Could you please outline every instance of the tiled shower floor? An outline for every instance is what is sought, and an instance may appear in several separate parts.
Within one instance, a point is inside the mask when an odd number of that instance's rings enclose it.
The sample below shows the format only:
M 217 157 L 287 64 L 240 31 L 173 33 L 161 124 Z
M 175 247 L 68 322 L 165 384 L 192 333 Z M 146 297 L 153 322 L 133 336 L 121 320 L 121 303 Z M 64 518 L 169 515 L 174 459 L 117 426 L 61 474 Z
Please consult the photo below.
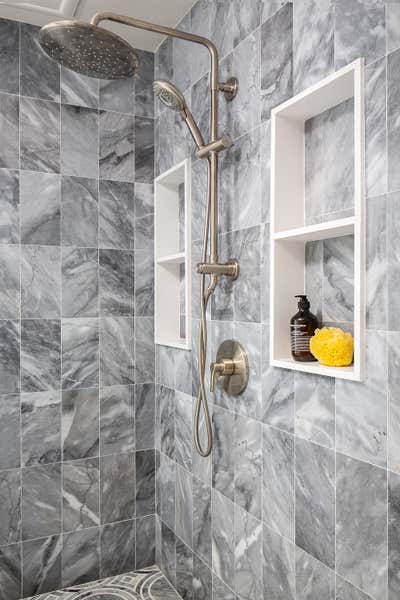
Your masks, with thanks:
M 75 586 L 62 590 L 43 594 L 32 597 L 30 600 L 180 600 L 180 598 L 157 567 L 151 567 L 145 569 L 116 576 L 97 581 Z

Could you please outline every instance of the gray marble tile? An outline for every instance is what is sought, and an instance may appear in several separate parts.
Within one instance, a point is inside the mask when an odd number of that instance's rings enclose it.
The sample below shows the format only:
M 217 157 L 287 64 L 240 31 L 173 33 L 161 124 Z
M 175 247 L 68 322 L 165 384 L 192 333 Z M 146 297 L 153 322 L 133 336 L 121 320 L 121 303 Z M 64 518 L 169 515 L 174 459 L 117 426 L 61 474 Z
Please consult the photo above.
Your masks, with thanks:
M 155 539 L 155 535 L 156 519 L 155 515 L 151 515 L 136 520 L 136 569 L 139 569 L 151 566 L 155 564 L 155 556 L 156 552 Z
M 19 172 L 6 169 L 0 169 L 0 192 L 2 200 L 0 211 L 0 244 L 15 244 L 19 242 L 20 238 L 19 209 Z M 0 27 L 1 29 L 1 20 Z
M 155 510 L 155 450 L 145 450 L 135 452 L 136 497 L 136 517 L 138 518 L 154 514 Z
M 235 445 L 234 449 L 235 457 L 234 480 L 234 498 L 236 503 L 256 518 L 261 519 L 262 458 L 262 423 L 236 415 L 235 422 Z
M 263 426 L 263 522 L 274 530 L 290 540 L 294 539 L 294 441 L 291 435 L 268 426 Z
M 61 529 L 61 464 L 49 464 L 49 465 L 30 467 L 22 470 L 22 539 L 25 540 L 47 536 L 60 533 Z
M 154 74 L 155 62 L 155 53 L 142 50 L 136 50 L 139 58 L 140 67 L 138 72 L 135 76 L 134 83 L 134 111 L 135 115 L 150 117 L 154 117 L 154 98 L 152 84 L 155 78 Z
M 21 240 L 23 244 L 56 245 L 60 245 L 60 181 L 59 176 L 53 174 L 21 172 L 20 180 L 21 192 Z M 32 202 L 32 195 L 35 199 L 35 203 Z
M 114 386 L 100 389 L 100 451 L 101 455 L 133 451 L 135 447 L 134 412 L 134 386 Z
M 60 248 L 55 246 L 22 246 L 21 251 L 21 313 L 23 318 L 59 318 L 61 310 L 61 255 Z
M 175 422 L 175 461 L 190 471 L 192 470 L 192 443 L 193 435 L 192 412 L 192 397 L 179 391 L 175 391 L 175 412 L 174 416 Z
M 193 597 L 193 554 L 191 549 L 178 538 L 176 538 L 176 588 L 182 600 L 191 600 Z
M 165 575 L 172 585 L 175 585 L 176 581 L 176 558 L 175 539 L 175 535 L 162 521 L 161 526 L 161 568 Z
M 69 177 L 62 177 L 61 182 L 61 189 L 62 209 L 61 218 L 62 240 L 62 245 L 73 245 L 83 247 L 97 247 L 98 233 L 98 201 L 97 184 L 96 180 L 92 179 Z
M 151 253 L 154 249 L 154 216 L 151 214 L 141 218 L 135 220 L 134 243 L 135 250 L 145 250 Z
M 62 520 L 63 518 L 62 527 L 64 532 L 90 527 L 99 524 L 99 459 L 86 459 L 70 462 L 64 462 L 62 467 L 63 473 L 63 486 L 62 495 L 63 503 Z
M 176 463 L 162 453 L 160 455 L 159 479 L 161 498 L 161 519 L 166 525 L 172 529 L 175 529 L 176 517 L 176 513 L 175 509 L 176 505 L 175 499 Z
M 154 319 L 149 317 L 135 318 L 135 354 L 134 377 L 136 383 L 149 383 L 154 381 L 155 373 L 155 358 L 154 335 Z
M 371 2 L 365 2 L 361 0 L 336 0 L 335 9 L 335 68 L 337 69 L 347 64 L 358 57 L 365 57 L 367 63 L 372 62 L 384 55 L 386 50 L 385 35 L 385 3 L 380 0 Z
M 135 186 L 135 198 L 133 184 L 128 182 L 108 181 L 100 181 L 99 187 L 100 193 L 100 219 L 99 232 L 100 236 L 99 247 L 104 248 L 133 249 L 134 243 L 134 207 L 136 203 L 136 183 Z
M 57 391 L 49 392 L 36 392 L 28 394 L 22 394 L 21 399 L 21 404 L 22 466 L 33 466 L 37 464 L 42 464 L 58 462 L 61 460 L 61 408 L 60 393 Z
M 0 316 L 2 319 L 13 318 L 19 318 L 20 312 L 20 251 L 18 246 L 3 246 L 0 258 Z
M 339 576 L 337 574 L 336 579 L 336 600 L 371 600 L 371 596 L 366 594 Z
M 214 431 L 213 447 L 212 454 L 212 477 L 213 487 L 224 494 L 233 501 L 234 497 L 234 454 L 233 450 L 234 446 L 235 416 L 234 414 L 218 407 L 214 407 L 212 419 Z
M 238 413 L 256 419 L 260 419 L 262 398 L 261 397 L 261 371 L 262 335 L 260 323 L 252 323 L 236 322 L 234 325 L 234 335 L 235 339 L 240 339 L 248 354 L 249 368 L 249 381 L 245 390 L 234 400 L 234 410 Z M 215 348 L 215 354 L 218 348 Z
M 192 547 L 192 539 L 193 529 L 192 525 L 193 505 L 192 480 L 192 475 L 185 469 L 177 465 L 176 470 L 176 482 L 175 486 L 176 502 L 176 535 L 182 539 L 189 547 Z
M 1 600 L 19 600 L 22 592 L 22 584 L 21 577 L 22 573 L 21 556 L 21 548 L 20 544 L 12 544 L 0 548 L 0 596 Z
M 136 265 L 135 274 L 135 301 L 134 312 L 137 317 L 152 317 L 154 314 L 154 257 L 152 252 L 146 251 L 136 250 L 134 260 Z
M 21 528 L 21 481 L 19 469 L 8 470 L 0 471 L 0 512 L 1 516 L 0 525 L 0 545 L 4 546 L 20 540 Z
M 27 170 L 36 171 L 53 172 L 58 173 L 60 170 L 60 107 L 57 103 L 40 100 L 35 100 L 27 98 L 21 98 L 20 103 L 20 152 L 21 168 Z
M 134 110 L 134 94 L 135 78 L 131 76 L 130 78 L 117 80 L 109 80 L 103 79 L 99 81 L 100 97 L 100 109 L 122 113 L 132 114 Z
M 71 389 L 97 387 L 98 383 L 99 351 L 99 329 L 97 319 L 81 318 L 79 319 L 64 319 L 62 333 L 62 385 L 63 389 Z
M 64 247 L 62 250 L 62 313 L 63 317 L 94 317 L 98 316 L 98 253 L 96 249 Z
M 98 135 L 99 122 L 97 110 L 77 106 L 63 105 L 61 108 L 61 170 L 64 175 L 93 178 L 98 176 Z
M 134 196 L 135 218 L 139 218 L 154 213 L 154 200 L 153 185 L 144 183 L 137 182 L 134 186 Z
M 1 91 L 15 94 L 19 94 L 19 53 L 20 31 L 20 25 L 18 22 L 5 19 L 0 19 L 0 30 L 1 48 L 0 53 L 1 57 L 0 64 Z
M 20 390 L 20 362 L 19 358 L 20 346 L 20 325 L 18 321 L 9 321 L 0 321 L 0 392 L 3 394 L 17 392 Z
M 399 144 L 400 134 L 399 116 L 400 112 L 400 78 L 399 74 L 400 56 L 400 49 L 388 55 L 387 61 L 387 126 L 388 136 L 387 140 L 388 180 L 388 191 L 394 191 L 400 189 L 400 175 L 397 166 L 400 156 Z
M 367 179 L 366 186 L 367 197 L 370 197 L 387 192 L 387 151 L 386 146 L 387 142 L 386 123 L 386 59 L 383 58 L 368 66 L 365 70 L 365 108 L 366 122 L 365 127 L 366 147 L 366 175 Z
M 354 203 L 354 177 L 353 160 L 354 116 L 353 99 L 350 99 L 310 119 L 305 122 L 305 203 L 306 221 L 316 217 L 320 218 L 323 214 L 352 208 Z M 338 165 L 334 170 L 331 166 L 332 164 Z M 325 219 L 331 219 L 328 215 Z
M 213 592 L 212 596 L 213 600 L 235 600 L 238 598 L 231 589 L 226 585 L 214 574 L 212 574 L 212 582 Z
M 131 518 L 135 515 L 135 455 L 131 452 L 130 454 L 110 455 L 100 458 L 100 501 L 101 523 L 116 522 Z
M 176 349 L 174 356 L 175 370 L 174 385 L 176 390 L 190 395 L 192 394 L 192 383 L 191 360 L 191 351 L 183 350 Z
M 210 19 L 210 8 L 213 3 L 209 0 L 201 0 L 192 6 L 190 16 L 192 33 L 202 36 L 209 37 L 210 35 L 211 24 Z M 208 52 L 204 47 L 195 45 L 197 46 L 191 50 L 191 70 L 192 82 L 196 81 L 210 69 L 210 60 Z
M 134 290 L 134 256 L 133 252 L 117 250 L 106 250 L 102 249 L 99 253 L 99 272 L 100 294 L 100 312 L 102 316 L 133 316 Z
M 367 288 L 366 292 L 367 312 L 367 325 L 368 329 L 387 330 L 389 309 L 388 300 L 388 280 L 391 274 L 395 275 L 397 268 L 395 256 L 397 251 L 394 239 L 389 248 L 388 241 L 388 204 L 386 195 L 368 199 L 367 206 L 366 222 L 367 230 L 366 238 Z M 392 259 L 388 266 L 388 256 Z
M 154 384 L 150 383 L 145 384 L 135 384 L 135 442 L 137 450 L 149 449 L 155 447 L 155 429 L 154 425 L 155 421 L 155 389 Z
M 323 269 L 324 274 L 323 291 L 323 318 L 325 322 L 352 322 L 354 318 L 354 236 L 345 236 L 340 238 L 332 238 L 324 241 L 323 260 L 324 264 Z
M 387 54 L 391 52 L 400 47 L 400 7 L 397 2 L 390 1 L 386 3 L 385 7 L 386 25 L 386 48 Z
M 22 320 L 21 331 L 21 381 L 22 391 L 27 392 L 42 391 L 58 389 L 60 385 L 61 351 L 60 345 L 61 329 L 59 320 L 29 319 Z
M 193 600 L 206 600 L 212 597 L 212 573 L 205 563 L 195 555 L 193 557 Z
M 0 153 L 0 168 L 10 168 L 19 169 L 19 101 L 18 96 L 0 94 L 0 125 L 2 132 L 2 147 Z
M 193 549 L 195 553 L 211 567 L 212 563 L 212 539 L 211 516 L 211 490 L 210 486 L 204 483 L 196 477 L 193 477 Z
M 99 401 L 97 389 L 89 389 L 85 390 L 62 391 L 62 424 L 63 446 L 63 460 L 71 460 L 98 456 L 99 446 Z
M 234 574 L 235 547 L 234 534 L 234 504 L 223 495 L 213 489 L 212 492 L 212 567 L 214 572 L 228 585 L 232 585 Z
M 107 179 L 127 181 L 134 181 L 134 163 L 135 159 L 134 142 L 134 117 L 127 115 L 103 111 L 100 114 L 100 153 L 99 162 L 101 179 Z
M 383 597 L 386 592 L 387 578 L 385 573 L 387 565 L 387 490 L 386 473 L 383 469 L 337 454 L 336 551 L 336 569 L 339 574 L 364 591 L 375 597 Z
M 304 440 L 296 439 L 295 446 L 295 537 L 297 545 L 329 567 L 333 569 L 335 564 L 335 454 L 330 450 Z
M 400 358 L 399 347 L 400 338 L 398 332 L 390 332 L 388 335 L 388 443 L 388 468 L 399 473 L 400 473 L 400 408 L 399 401 L 400 379 L 399 374 Z
M 224 106 L 225 110 L 231 110 L 233 119 L 233 131 L 228 132 L 236 138 L 257 127 L 260 123 L 260 116 L 262 96 L 260 100 L 260 57 L 261 53 L 260 46 L 260 31 L 259 29 L 252 33 L 240 44 L 236 47 L 233 53 L 233 62 L 232 71 L 241 83 L 234 103 L 230 107 Z M 261 80 L 261 88 L 263 85 L 263 80 Z
M 330 448 L 334 448 L 335 442 L 335 380 L 332 378 L 309 374 L 295 373 L 294 381 L 295 405 L 295 432 L 297 436 Z
M 60 101 L 60 66 L 54 61 L 48 57 L 46 53 L 42 50 L 39 41 L 39 27 L 22 22 L 21 27 L 20 56 L 20 91 L 21 95 L 40 99 Z
M 293 93 L 292 70 L 292 30 L 293 12 L 291 3 L 288 3 L 276 13 L 270 19 L 263 23 L 261 30 L 261 116 L 263 121 L 269 118 L 271 109 L 278 105 L 290 97 Z
M 234 44 L 236 46 L 258 27 L 261 19 L 262 5 L 262 0 L 234 0 L 233 18 Z
M 162 173 L 163 173 L 174 165 L 174 148 L 170 141 L 174 139 L 175 127 L 175 115 L 172 111 L 166 110 L 159 119 L 155 122 L 155 133 L 156 153 L 155 158 L 156 164 L 155 175 L 157 176 Z
M 260 164 L 260 129 L 257 129 L 246 135 L 236 142 L 234 149 L 234 229 L 240 229 L 257 225 L 261 222 L 261 204 L 260 199 L 261 195 Z
M 20 398 L 18 394 L 2 394 L 0 397 L 0 469 L 10 469 L 20 466 Z
M 388 329 L 391 331 L 400 331 L 400 318 L 398 315 L 397 307 L 399 302 L 398 284 L 400 276 L 400 272 L 398 264 L 399 248 L 398 231 L 399 233 L 400 222 L 397 214 L 400 203 L 400 194 L 394 193 L 387 196 L 387 237 L 388 259 L 387 277 L 388 285 Z
M 155 68 L 154 79 L 165 79 L 169 80 L 173 78 L 173 41 L 171 37 L 167 37 L 160 45 L 159 49 L 155 55 Z
M 264 423 L 274 426 L 289 432 L 294 432 L 294 376 L 293 372 L 269 366 L 269 349 L 267 336 L 264 336 L 262 354 L 262 396 L 263 400 L 262 413 Z
M 295 546 L 291 542 L 271 531 L 268 527 L 264 526 L 263 529 L 263 585 L 264 597 L 279 598 L 290 600 L 295 600 Z
M 125 573 L 134 569 L 135 561 L 135 522 L 130 520 L 125 522 L 111 524 L 103 526 L 101 530 L 101 577 L 112 577 L 121 573 Z
M 338 451 L 343 452 L 357 458 L 386 467 L 387 447 L 387 345 L 386 333 L 369 331 L 366 336 L 366 359 L 365 380 L 363 384 L 341 380 L 336 380 L 336 447 Z
M 235 232 L 233 233 L 234 254 L 241 266 L 241 272 L 238 279 L 233 288 L 234 302 L 234 312 L 235 320 L 240 321 L 251 321 L 260 322 L 261 318 L 260 293 L 260 250 L 261 246 L 260 237 L 260 227 L 257 226 Z
M 389 472 L 388 477 L 388 596 L 389 600 L 394 600 L 399 593 L 400 589 L 399 573 L 400 559 L 399 534 L 400 530 L 400 475 Z
M 309 555 L 300 548 L 296 547 L 296 598 L 299 600 L 319 600 L 323 598 L 327 600 L 335 600 L 335 576 L 333 572 L 320 562 Z
M 157 398 L 157 402 L 160 408 L 161 428 L 161 451 L 172 459 L 175 455 L 175 421 L 174 417 L 175 391 L 162 385 L 158 387 Z
M 154 120 L 151 118 L 139 117 L 135 116 L 135 182 L 148 183 L 152 183 L 154 178 Z
M 61 536 L 51 536 L 36 540 L 26 541 L 22 544 L 23 576 L 23 597 L 54 591 L 61 587 L 61 560 L 62 543 Z
M 62 586 L 64 587 L 81 584 L 90 581 L 98 580 L 100 574 L 99 541 L 99 529 L 95 527 L 89 529 L 69 533 L 63 535 L 62 563 Z
M 324 242 L 322 239 L 317 241 L 307 242 L 305 245 L 305 262 L 306 266 L 305 273 L 305 289 L 311 304 L 311 309 L 318 319 L 319 323 L 323 323 L 323 316 L 322 312 L 323 308 L 323 282 L 324 274 L 323 272 L 324 264 L 323 260 L 324 256 Z
M 99 80 L 79 74 L 64 67 L 61 67 L 61 102 L 65 104 L 76 105 L 91 108 L 98 108 L 99 100 Z
M 253 517 L 239 506 L 235 505 L 234 511 L 235 527 L 235 548 L 234 552 L 235 560 L 235 569 L 234 584 L 236 592 L 240 598 L 247 598 L 257 600 L 263 598 L 262 565 L 262 526 L 261 522 Z
M 313 0 L 306 0 L 301 2 L 295 1 L 293 5 L 293 57 L 294 91 L 297 93 L 324 78 L 334 70 L 334 3 L 330 0 L 317 1 Z
M 172 64 L 174 76 L 174 82 L 179 90 L 185 90 L 190 87 L 192 82 L 191 77 L 192 56 L 190 51 L 192 48 L 186 40 L 182 40 L 178 38 L 172 38 Z M 189 10 L 178 24 L 177 29 L 181 31 L 191 32 L 191 15 Z

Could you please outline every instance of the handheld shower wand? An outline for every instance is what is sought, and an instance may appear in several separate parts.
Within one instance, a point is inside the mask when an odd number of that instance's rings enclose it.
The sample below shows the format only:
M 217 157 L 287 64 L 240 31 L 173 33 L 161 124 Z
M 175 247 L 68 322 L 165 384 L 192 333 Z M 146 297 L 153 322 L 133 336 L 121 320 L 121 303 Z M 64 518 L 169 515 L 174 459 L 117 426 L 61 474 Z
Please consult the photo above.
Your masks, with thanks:
M 197 156 L 207 162 L 207 198 L 202 255 L 198 268 L 200 276 L 201 304 L 201 314 L 199 336 L 199 388 L 195 412 L 194 435 L 195 446 L 200 455 L 205 457 L 210 454 L 212 447 L 212 430 L 204 381 L 207 353 L 207 306 L 221 276 L 236 278 L 239 272 L 238 261 L 232 260 L 220 265 L 218 255 L 218 153 L 230 147 L 232 142 L 229 136 L 218 137 L 218 93 L 222 92 L 228 102 L 236 96 L 238 83 L 236 79 L 232 78 L 225 82 L 219 82 L 218 71 L 218 54 L 215 45 L 207 38 L 134 18 L 109 12 L 95 14 L 90 23 L 73 20 L 50 23 L 41 29 L 39 38 L 43 49 L 49 56 L 66 67 L 80 73 L 97 78 L 110 79 L 126 78 L 135 74 L 139 67 L 138 55 L 127 41 L 99 25 L 107 20 L 199 44 L 207 48 L 210 55 L 210 92 L 211 96 L 210 123 L 210 142 L 205 144 L 201 133 L 180 91 L 168 81 L 155 81 L 153 87 L 155 93 L 166 106 L 174 110 L 179 111 L 189 130 L 197 148 Z M 200 439 L 200 418 L 201 408 L 203 408 L 208 442 L 203 446 Z M 208 286 L 206 280 L 209 275 Z

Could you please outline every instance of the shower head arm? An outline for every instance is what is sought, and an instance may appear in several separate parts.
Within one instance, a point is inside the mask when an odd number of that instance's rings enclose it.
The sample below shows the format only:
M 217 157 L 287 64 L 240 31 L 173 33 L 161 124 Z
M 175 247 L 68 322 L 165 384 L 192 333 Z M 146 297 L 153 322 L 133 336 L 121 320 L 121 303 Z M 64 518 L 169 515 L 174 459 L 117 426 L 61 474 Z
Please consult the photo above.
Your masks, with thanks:
M 94 15 L 91 20 L 91 25 L 98 26 L 102 21 L 107 20 L 127 25 L 136 28 L 157 33 L 168 36 L 174 37 L 205 46 L 208 50 L 210 54 L 211 64 L 211 87 L 213 91 L 218 91 L 219 87 L 218 76 L 218 53 L 214 44 L 207 38 L 172 28 L 156 24 L 131 17 L 117 14 L 112 12 L 99 12 Z

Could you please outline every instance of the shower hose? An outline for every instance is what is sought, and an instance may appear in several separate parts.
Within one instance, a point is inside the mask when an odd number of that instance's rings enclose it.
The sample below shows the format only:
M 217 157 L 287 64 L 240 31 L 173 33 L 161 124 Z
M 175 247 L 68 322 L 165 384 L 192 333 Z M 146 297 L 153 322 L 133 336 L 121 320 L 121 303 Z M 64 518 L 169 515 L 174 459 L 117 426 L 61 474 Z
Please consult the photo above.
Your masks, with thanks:
M 207 309 L 209 300 L 215 290 L 217 283 L 217 275 L 210 275 L 210 284 L 206 287 L 206 274 L 200 274 L 200 290 L 201 310 L 199 330 L 198 353 L 198 384 L 199 382 L 194 421 L 194 438 L 196 450 L 202 457 L 206 457 L 211 453 L 212 447 L 212 432 L 211 421 L 205 387 L 205 373 L 207 353 L 207 344 L 208 340 L 207 329 Z M 207 198 L 202 253 L 202 263 L 207 261 L 208 243 L 210 232 L 211 195 L 211 187 L 212 183 L 211 174 L 211 164 L 209 158 L 207 161 Z M 200 425 L 201 409 L 203 409 L 206 432 L 206 442 L 204 447 L 200 438 Z

